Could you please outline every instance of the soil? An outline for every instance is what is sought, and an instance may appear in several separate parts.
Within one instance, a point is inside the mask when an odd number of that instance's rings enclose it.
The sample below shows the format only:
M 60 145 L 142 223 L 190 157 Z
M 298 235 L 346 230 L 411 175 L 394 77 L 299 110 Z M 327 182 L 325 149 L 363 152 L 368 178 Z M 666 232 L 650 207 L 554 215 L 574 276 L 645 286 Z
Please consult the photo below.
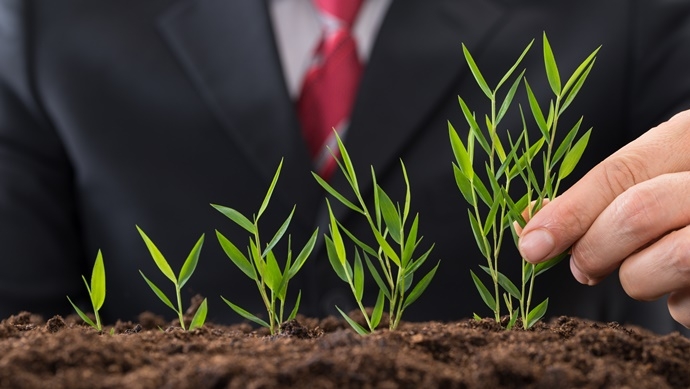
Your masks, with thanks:
M 627 328 L 615 323 L 599 323 L 564 317 L 538 324 L 531 330 L 504 330 L 491 320 L 469 320 L 447 323 L 431 322 L 415 323 L 405 322 L 395 331 L 381 330 L 369 336 L 360 336 L 335 317 L 318 320 L 302 317 L 283 325 L 281 333 L 274 336 L 245 324 L 230 326 L 209 324 L 188 333 L 152 314 L 142 314 L 137 323 L 119 322 L 100 333 L 80 322 L 77 317 L 42 319 L 24 311 L 0 322 L 0 387 L 7 388 L 409 388 L 690 388 L 690 340 L 677 333 L 659 336 L 638 328 Z

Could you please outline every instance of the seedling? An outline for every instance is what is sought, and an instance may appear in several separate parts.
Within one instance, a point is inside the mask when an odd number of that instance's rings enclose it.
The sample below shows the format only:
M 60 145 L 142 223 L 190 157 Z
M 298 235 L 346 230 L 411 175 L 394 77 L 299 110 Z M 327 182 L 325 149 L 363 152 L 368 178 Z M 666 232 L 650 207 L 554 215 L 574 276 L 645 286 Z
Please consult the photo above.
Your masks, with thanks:
M 185 330 L 184 312 L 182 308 L 181 293 L 181 289 L 191 277 L 197 265 L 204 238 L 204 233 L 199 239 L 194 246 L 184 263 L 178 275 L 176 276 L 166 259 L 156 246 L 140 227 L 136 226 L 159 270 L 174 284 L 175 288 L 177 306 L 173 305 L 170 299 L 151 281 L 147 278 L 141 270 L 139 272 L 149 286 L 159 299 L 174 311 L 178 316 L 181 327 Z M 205 298 L 195 313 L 190 323 L 189 328 L 190 331 L 196 328 L 200 328 L 205 322 L 207 314 L 207 299 Z
M 342 162 L 338 161 L 339 169 L 345 176 L 357 199 L 358 205 L 350 201 L 314 172 L 314 177 L 325 190 L 344 205 L 366 218 L 378 247 L 374 249 L 356 237 L 336 220 L 330 204 L 327 199 L 330 221 L 330 237 L 324 236 L 329 260 L 335 272 L 343 281 L 348 283 L 366 322 L 367 328 L 356 322 L 336 306 L 340 313 L 356 332 L 363 335 L 371 333 L 379 326 L 386 300 L 389 308 L 389 329 L 396 330 L 406 308 L 419 298 L 434 277 L 438 264 L 422 277 L 412 289 L 414 274 L 427 259 L 434 245 L 414 260 L 414 251 L 422 240 L 418 235 L 419 215 L 415 215 L 411 225 L 408 224 L 411 199 L 409 182 L 405 166 L 401 161 L 402 172 L 406 185 L 406 196 L 403 206 L 394 203 L 377 182 L 373 166 L 371 170 L 374 192 L 374 211 L 370 211 L 364 201 L 350 157 L 343 143 L 336 133 L 337 140 Z M 378 297 L 370 316 L 363 305 L 364 285 L 364 269 L 363 262 L 379 288 Z M 355 243 L 353 258 L 354 268 L 350 262 L 341 230 Z
M 555 198 L 562 180 L 572 173 L 587 145 L 591 132 L 591 128 L 575 142 L 582 122 L 582 116 L 573 126 L 560 144 L 556 145 L 556 133 L 560 117 L 578 93 L 594 64 L 599 47 L 579 65 L 563 86 L 561 82 L 558 68 L 546 34 L 543 34 L 543 57 L 547 79 L 553 93 L 546 116 L 524 75 L 524 70 L 516 76 L 499 106 L 498 92 L 503 85 L 509 81 L 532 45 L 531 41 L 493 90 L 489 87 L 467 48 L 463 45 L 465 59 L 478 85 L 490 101 L 490 112 L 484 119 L 486 125 L 482 128 L 465 101 L 459 97 L 459 103 L 469 128 L 465 144 L 449 122 L 449 134 L 455 158 L 453 166 L 456 182 L 463 196 L 471 207 L 468 211 L 471 228 L 480 251 L 487 261 L 487 266 L 480 266 L 493 281 L 493 291 L 489 290 L 475 273 L 471 271 L 472 279 L 484 302 L 493 312 L 497 322 L 501 321 L 501 299 L 505 304 L 510 318 L 507 328 L 512 328 L 519 316 L 525 329 L 531 327 L 545 315 L 548 305 L 548 298 L 532 309 L 531 304 L 535 278 L 555 265 L 565 257 L 563 253 L 544 263 L 533 265 L 523 260 L 520 288 L 499 271 L 499 256 L 505 232 L 509 228 L 517 247 L 518 235 L 516 225 L 523 227 L 529 219 L 550 199 Z M 497 133 L 499 123 L 509 109 L 520 84 L 524 84 L 532 116 L 542 136 L 533 144 L 529 139 L 525 117 L 521 107 L 522 131 L 516 140 L 507 133 L 508 147 L 505 147 Z M 512 180 L 519 176 L 526 192 L 518 201 L 513 201 L 510 194 Z M 485 154 L 485 158 L 474 160 L 477 142 Z M 537 163 L 542 165 L 544 179 L 538 179 L 534 169 Z M 479 176 L 481 169 L 486 172 L 484 179 Z M 536 157 L 541 151 L 541 161 L 535 162 Z M 518 307 L 514 307 L 513 298 L 518 302 Z M 487 180 L 490 185 L 485 185 L 483 179 Z
M 106 292 L 105 270 L 101 251 L 99 250 L 92 270 L 91 279 L 91 283 L 87 283 L 86 279 L 82 274 L 82 278 L 87 289 L 91 301 L 96 322 L 95 323 L 82 311 L 73 302 L 67 295 L 68 300 L 82 320 L 95 329 L 102 332 L 102 326 L 99 313 L 100 309 L 104 303 Z
M 255 281 L 268 314 L 268 322 L 258 317 L 221 296 L 224 301 L 239 315 L 270 330 L 272 335 L 278 332 L 280 324 L 284 322 L 284 311 L 289 282 L 299 271 L 314 248 L 318 232 L 318 227 L 293 262 L 291 248 L 291 240 L 288 235 L 287 257 L 284 269 L 280 269 L 276 257 L 273 252 L 274 247 L 280 242 L 288 228 L 295 210 L 294 205 L 290 214 L 266 246 L 261 250 L 263 245 L 259 233 L 259 220 L 268 206 L 271 197 L 280 174 L 283 163 L 282 159 L 257 214 L 253 215 L 253 222 L 234 209 L 223 206 L 211 204 L 212 206 L 251 234 L 246 256 L 229 240 L 221 233 L 216 230 L 216 234 L 220 244 L 227 255 L 240 270 L 251 279 Z M 301 297 L 301 290 L 297 297 L 296 302 L 287 320 L 293 319 L 297 314 Z

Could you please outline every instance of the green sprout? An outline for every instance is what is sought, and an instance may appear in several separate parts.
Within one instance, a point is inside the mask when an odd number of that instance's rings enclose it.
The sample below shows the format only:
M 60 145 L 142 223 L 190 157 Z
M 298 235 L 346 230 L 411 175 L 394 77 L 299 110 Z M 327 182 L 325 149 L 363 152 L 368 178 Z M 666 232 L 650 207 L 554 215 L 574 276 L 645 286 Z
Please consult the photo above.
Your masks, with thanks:
M 102 331 L 102 326 L 99 313 L 100 309 L 104 303 L 106 294 L 106 284 L 104 264 L 101 251 L 99 250 L 92 270 L 90 286 L 86 279 L 82 274 L 82 278 L 87 289 L 91 301 L 96 322 L 95 323 L 82 311 L 77 307 L 67 295 L 67 298 L 74 309 L 83 321 L 98 331 Z
M 216 235 L 221 246 L 227 255 L 238 268 L 251 279 L 255 281 L 268 314 L 268 322 L 256 316 L 221 296 L 224 301 L 239 315 L 255 323 L 268 328 L 272 335 L 278 332 L 280 324 L 284 322 L 284 310 L 289 281 L 297 274 L 314 248 L 318 232 L 318 227 L 293 262 L 291 248 L 291 240 L 288 235 L 287 257 L 284 269 L 281 270 L 273 250 L 283 237 L 289 226 L 295 210 L 294 206 L 288 217 L 265 247 L 261 251 L 262 243 L 259 233 L 258 222 L 268 205 L 281 171 L 283 161 L 281 161 L 258 212 L 251 221 L 239 212 L 231 208 L 212 204 L 212 206 L 251 234 L 246 256 L 229 240 L 216 229 Z M 301 296 L 300 290 L 293 309 L 286 320 L 293 320 L 298 312 Z
M 419 298 L 434 277 L 438 264 L 422 277 L 412 289 L 414 275 L 428 257 L 433 247 L 414 260 L 414 251 L 422 240 L 418 235 L 419 214 L 415 216 L 412 224 L 408 226 L 411 199 L 409 181 L 405 167 L 401 160 L 402 171 L 406 185 L 406 193 L 404 206 L 396 205 L 377 183 L 373 166 L 371 170 L 374 192 L 374 208 L 373 213 L 368 209 L 362 196 L 354 169 L 348 153 L 340 138 L 336 135 L 342 162 L 338 161 L 339 168 L 344 174 L 358 201 L 359 206 L 347 199 L 317 174 L 313 174 L 318 183 L 330 194 L 348 208 L 364 216 L 369 224 L 378 248 L 374 249 L 356 237 L 337 221 L 330 204 L 327 199 L 330 221 L 330 237 L 325 236 L 328 258 L 335 272 L 344 282 L 348 283 L 366 323 L 366 328 L 355 321 L 336 306 L 339 312 L 355 331 L 362 335 L 373 333 L 380 323 L 386 300 L 389 308 L 389 330 L 396 330 L 405 309 Z M 377 300 L 370 315 L 366 310 L 363 303 L 364 287 L 364 264 L 379 288 Z M 341 230 L 355 243 L 354 257 L 354 269 L 349 260 Z M 374 263 L 378 263 L 378 270 Z
M 590 136 L 591 128 L 575 142 L 582 122 L 581 116 L 560 143 L 556 143 L 556 133 L 560 117 L 578 93 L 594 64 L 599 47 L 579 65 L 563 86 L 549 41 L 543 33 L 543 57 L 547 78 L 553 94 L 545 114 L 524 75 L 524 70 L 515 77 L 499 106 L 498 91 L 511 77 L 534 42 L 530 42 L 513 65 L 502 78 L 493 90 L 489 87 L 467 48 L 463 45 L 465 59 L 478 85 L 490 101 L 490 112 L 484 119 L 486 126 L 482 129 L 475 115 L 460 96 L 459 103 L 469 128 L 466 144 L 449 122 L 450 139 L 455 158 L 453 165 L 456 182 L 463 196 L 470 206 L 468 210 L 469 220 L 478 247 L 488 264 L 480 267 L 493 281 L 493 291 L 489 290 L 475 273 L 471 271 L 472 279 L 484 302 L 494 312 L 495 320 L 500 323 L 502 299 L 510 317 L 506 328 L 512 328 L 519 317 L 525 329 L 530 328 L 545 315 L 548 305 L 548 298 L 531 309 L 535 278 L 560 262 L 567 254 L 563 253 L 536 266 L 523 260 L 519 288 L 499 270 L 499 256 L 506 230 L 510 229 L 516 247 L 519 235 L 516 225 L 522 228 L 531 217 L 543 207 L 548 200 L 556 197 L 561 182 L 572 172 L 582 156 Z M 520 84 L 524 84 L 532 116 L 542 136 L 535 142 L 530 142 L 525 117 L 521 107 L 522 131 L 515 141 L 508 132 L 507 137 L 509 147 L 505 147 L 497 133 L 498 125 L 509 109 Z M 510 196 L 512 180 L 519 177 L 526 193 L 516 202 Z M 475 163 L 476 143 L 486 154 Z M 543 169 L 543 180 L 538 180 L 534 166 L 538 163 Z M 485 170 L 486 185 L 480 176 L 480 170 Z M 484 164 L 484 169 L 477 169 L 479 164 Z M 541 151 L 539 163 L 536 158 Z M 514 299 L 518 305 L 514 308 Z
M 178 275 L 176 276 L 166 259 L 156 246 L 138 225 L 137 228 L 159 270 L 174 284 L 175 288 L 177 308 L 171 301 L 154 283 L 147 278 L 141 270 L 139 272 L 149 286 L 162 302 L 177 313 L 181 327 L 185 330 L 184 312 L 182 308 L 181 289 L 191 277 L 197 265 L 204 238 L 204 233 L 199 239 L 194 246 L 184 263 Z M 206 319 L 207 313 L 207 299 L 205 298 L 195 313 L 189 325 L 189 331 L 202 327 Z

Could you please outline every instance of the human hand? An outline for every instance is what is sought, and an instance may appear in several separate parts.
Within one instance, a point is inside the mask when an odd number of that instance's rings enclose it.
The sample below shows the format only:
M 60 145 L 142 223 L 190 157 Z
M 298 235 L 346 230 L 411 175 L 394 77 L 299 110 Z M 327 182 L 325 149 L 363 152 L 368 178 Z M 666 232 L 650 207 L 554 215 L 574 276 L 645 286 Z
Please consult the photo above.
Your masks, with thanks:
M 527 224 L 520 235 L 519 250 L 528 261 L 535 263 L 541 262 L 571 248 L 570 267 L 574 277 L 583 284 L 595 285 L 619 266 L 619 278 L 626 293 L 637 300 L 655 300 L 667 294 L 669 311 L 675 320 L 690 329 L 690 110 L 678 114 L 627 145 L 596 166 L 571 188 L 542 208 Z

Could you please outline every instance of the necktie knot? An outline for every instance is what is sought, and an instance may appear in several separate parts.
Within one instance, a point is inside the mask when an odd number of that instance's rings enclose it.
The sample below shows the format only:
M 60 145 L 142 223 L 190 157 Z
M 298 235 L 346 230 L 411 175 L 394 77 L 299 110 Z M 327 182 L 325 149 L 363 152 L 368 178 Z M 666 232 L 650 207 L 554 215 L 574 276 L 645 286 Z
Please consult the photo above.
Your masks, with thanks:
M 318 13 L 323 25 L 326 30 L 331 30 L 335 28 L 343 28 L 350 29 L 354 22 L 362 4 L 363 0 L 313 0 Z

